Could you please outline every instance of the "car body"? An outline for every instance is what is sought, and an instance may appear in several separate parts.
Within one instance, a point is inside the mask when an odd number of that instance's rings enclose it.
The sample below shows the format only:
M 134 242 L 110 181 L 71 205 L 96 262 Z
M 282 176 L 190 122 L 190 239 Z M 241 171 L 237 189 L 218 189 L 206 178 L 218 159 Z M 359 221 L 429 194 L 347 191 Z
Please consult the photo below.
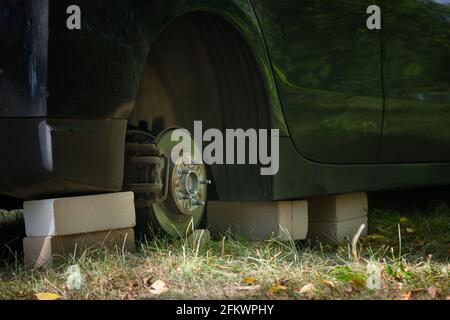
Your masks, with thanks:
M 171 97 L 179 102 L 173 120 L 165 121 L 162 129 L 174 125 L 190 128 L 195 120 L 204 120 L 209 126 L 219 128 L 275 128 L 280 130 L 280 172 L 275 176 L 261 177 L 257 169 L 246 166 L 218 166 L 211 168 L 217 198 L 224 201 L 284 200 L 351 192 L 445 185 L 450 183 L 450 5 L 447 1 L 376 1 L 383 11 L 383 30 L 368 30 L 366 9 L 373 1 L 265 0 L 166 0 L 162 1 L 126 0 L 2 0 L 0 4 L 0 145 L 0 194 L 25 199 L 121 191 L 123 180 L 125 134 L 130 124 L 139 125 L 136 109 L 146 72 L 146 62 L 154 47 L 174 48 L 165 53 L 172 66 L 176 66 L 181 48 L 191 54 L 209 52 L 207 69 L 202 56 L 191 59 L 192 65 L 178 75 L 165 77 L 164 83 L 180 83 L 185 78 L 181 91 Z M 67 30 L 67 6 L 77 4 L 82 9 L 82 30 Z M 230 88 L 228 96 L 202 79 L 187 78 L 194 70 L 197 77 L 214 78 L 221 88 Z M 205 93 L 205 98 L 195 100 L 190 89 Z M 154 118 L 164 118 L 164 110 L 159 110 Z M 199 34 L 205 41 L 196 47 Z M 163 55 L 152 60 L 165 62 Z

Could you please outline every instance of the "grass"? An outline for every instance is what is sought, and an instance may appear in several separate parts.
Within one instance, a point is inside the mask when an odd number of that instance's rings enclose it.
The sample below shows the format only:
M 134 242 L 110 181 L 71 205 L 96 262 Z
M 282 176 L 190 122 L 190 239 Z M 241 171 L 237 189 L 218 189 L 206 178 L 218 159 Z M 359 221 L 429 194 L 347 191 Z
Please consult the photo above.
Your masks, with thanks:
M 66 262 L 45 270 L 26 270 L 14 254 L 0 270 L 0 299 L 36 299 L 36 294 L 44 292 L 54 293 L 64 299 L 291 299 L 450 299 L 449 263 L 448 259 L 450 238 L 450 208 L 445 203 L 432 205 L 424 210 L 373 210 L 370 214 L 371 227 L 368 237 L 361 238 L 357 246 L 356 261 L 350 243 L 332 246 L 305 242 L 282 243 L 275 239 L 264 242 L 249 242 L 230 234 L 216 241 L 209 241 L 201 248 L 193 247 L 185 240 L 156 239 L 138 244 L 137 253 L 124 253 L 120 250 L 90 250 L 75 258 L 68 258 Z M 77 264 L 80 268 L 84 283 L 80 290 L 69 290 L 67 283 L 67 267 Z M 367 288 L 368 269 L 378 270 L 381 289 L 372 290 Z M 168 289 L 153 293 L 151 286 L 157 280 L 163 281 Z M 21 225 L 20 218 L 15 217 L 13 221 Z
M 13 256 L 15 260 L 22 251 L 22 239 L 25 235 L 25 227 L 21 210 L 11 211 L 11 212 L 0 210 L 0 261 L 9 259 Z

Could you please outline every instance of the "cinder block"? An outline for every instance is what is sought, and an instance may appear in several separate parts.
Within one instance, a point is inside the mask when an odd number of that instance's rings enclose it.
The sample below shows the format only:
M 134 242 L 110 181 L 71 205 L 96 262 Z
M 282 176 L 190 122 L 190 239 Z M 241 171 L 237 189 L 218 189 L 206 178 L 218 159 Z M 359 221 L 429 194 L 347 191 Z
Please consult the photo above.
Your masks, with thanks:
M 361 225 L 363 224 L 367 227 L 363 230 L 362 236 L 367 235 L 368 218 L 367 217 L 362 217 L 339 222 L 317 223 L 310 223 L 308 237 L 314 240 L 317 240 L 324 243 L 339 243 L 345 241 L 346 239 L 351 241 L 352 239 L 358 231 Z
M 338 222 L 367 216 L 368 208 L 368 204 L 367 195 L 364 193 L 356 193 L 352 194 L 346 194 L 334 196 L 312 198 L 308 199 L 309 209 L 309 219 L 310 223 Z
M 341 242 L 347 239 L 352 239 L 362 224 L 368 225 L 367 213 L 368 211 L 368 202 L 366 193 L 354 193 L 334 196 L 320 197 L 308 199 L 309 207 L 309 230 L 308 237 L 317 240 L 327 243 L 337 242 Z M 367 226 L 363 233 L 367 235 Z
M 284 201 L 282 202 L 235 203 L 217 202 L 209 202 L 207 210 L 208 214 L 208 223 L 211 233 L 216 236 L 224 233 L 229 230 L 233 233 L 251 240 L 268 240 L 277 236 L 280 240 L 285 241 L 290 239 L 297 240 L 305 239 L 307 234 L 308 226 L 308 203 L 305 201 Z
M 24 202 L 24 215 L 27 237 L 36 237 L 61 236 L 76 234 L 97 232 L 99 231 L 121 229 L 134 227 L 136 223 L 134 200 L 134 194 L 131 192 L 119 193 L 89 196 Z
M 95 248 L 111 248 L 118 247 L 126 251 L 131 252 L 135 250 L 134 237 L 134 232 L 132 228 L 118 230 L 106 231 L 84 234 L 50 237 L 28 237 L 23 240 L 25 263 L 28 267 L 40 268 L 53 263 L 64 257 L 76 254 L 82 254 L 86 249 Z

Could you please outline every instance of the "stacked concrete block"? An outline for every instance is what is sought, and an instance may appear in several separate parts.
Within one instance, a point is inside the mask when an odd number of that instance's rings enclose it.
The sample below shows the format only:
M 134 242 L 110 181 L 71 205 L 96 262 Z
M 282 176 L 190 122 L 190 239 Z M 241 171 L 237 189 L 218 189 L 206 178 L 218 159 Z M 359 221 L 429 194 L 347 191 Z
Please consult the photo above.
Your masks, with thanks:
M 354 193 L 334 196 L 322 197 L 308 199 L 309 207 L 309 228 L 308 237 L 312 239 L 327 243 L 341 242 L 347 239 L 351 240 L 363 223 L 366 227 L 364 230 L 363 235 L 367 234 L 368 218 L 368 201 L 366 193 Z
M 134 249 L 134 233 L 133 228 L 136 223 L 133 192 L 108 194 L 80 197 L 54 199 L 25 202 L 24 207 L 24 214 L 27 237 L 24 241 L 25 264 L 32 267 L 40 267 L 53 263 L 56 258 L 73 254 L 89 248 L 105 247 L 109 248 L 116 246 L 124 250 L 129 251 Z
M 281 202 L 236 203 L 214 202 L 208 202 L 208 223 L 210 230 L 213 235 L 218 236 L 230 231 L 235 234 L 250 240 L 269 240 L 273 238 L 277 238 L 282 241 L 306 239 L 308 227 L 308 203 L 305 201 L 283 201 Z

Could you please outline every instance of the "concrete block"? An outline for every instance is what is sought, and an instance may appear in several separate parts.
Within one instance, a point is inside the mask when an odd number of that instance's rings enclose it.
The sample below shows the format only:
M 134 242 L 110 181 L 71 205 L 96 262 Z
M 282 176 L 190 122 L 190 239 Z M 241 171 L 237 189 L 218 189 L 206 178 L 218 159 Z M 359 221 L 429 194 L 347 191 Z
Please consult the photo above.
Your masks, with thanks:
M 282 202 L 233 203 L 219 202 L 209 202 L 207 210 L 208 218 L 208 223 L 211 233 L 216 236 L 224 233 L 229 230 L 233 233 L 251 240 L 268 240 L 277 236 L 280 240 L 285 241 L 290 239 L 297 240 L 305 239 L 307 234 L 308 226 L 308 203 L 305 201 L 284 201 Z
M 132 192 L 76 197 L 24 202 L 24 215 L 27 237 L 38 237 L 61 236 L 110 230 L 129 228 L 134 227 L 136 223 L 135 209 L 134 204 L 134 194 Z
M 362 217 L 339 222 L 313 223 L 309 223 L 309 230 L 308 237 L 314 240 L 317 240 L 324 243 L 339 243 L 345 241 L 346 239 L 351 241 L 363 223 L 366 227 L 361 235 L 363 236 L 367 235 L 368 217 Z
M 111 248 L 118 247 L 126 251 L 131 252 L 135 250 L 134 237 L 134 232 L 132 228 L 118 230 L 106 231 L 84 234 L 50 237 L 28 237 L 23 240 L 25 264 L 30 267 L 36 268 L 40 268 L 53 263 L 63 258 L 77 253 L 82 254 L 86 249 L 95 248 Z
M 348 220 L 367 216 L 368 208 L 368 201 L 366 193 L 355 193 L 353 194 L 346 194 L 334 196 L 312 198 L 308 199 L 309 209 L 309 221 L 313 223 L 334 222 L 346 221 Z
M 367 217 L 368 211 L 368 201 L 366 193 L 356 193 L 352 194 L 347 194 L 332 196 L 312 198 L 308 199 L 309 207 L 309 230 L 308 237 L 326 243 L 341 242 L 347 239 L 352 239 L 362 224 L 367 225 L 362 235 L 367 234 L 367 229 L 368 221 Z

